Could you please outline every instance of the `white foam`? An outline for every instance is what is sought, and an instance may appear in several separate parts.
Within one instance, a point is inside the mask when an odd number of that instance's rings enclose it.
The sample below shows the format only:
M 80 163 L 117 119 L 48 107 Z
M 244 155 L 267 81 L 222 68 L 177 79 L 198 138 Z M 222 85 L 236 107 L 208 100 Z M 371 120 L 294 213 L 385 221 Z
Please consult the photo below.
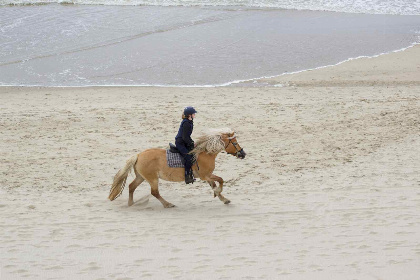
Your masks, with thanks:
M 329 11 L 337 12 L 354 13 L 379 14 L 412 15 L 420 15 L 420 2 L 417 0 L 352 0 L 263 0 L 0 0 L 0 5 L 32 5 L 54 3 L 69 4 L 92 5 L 130 5 L 153 6 L 239 6 L 253 8 L 270 8 L 300 10 Z

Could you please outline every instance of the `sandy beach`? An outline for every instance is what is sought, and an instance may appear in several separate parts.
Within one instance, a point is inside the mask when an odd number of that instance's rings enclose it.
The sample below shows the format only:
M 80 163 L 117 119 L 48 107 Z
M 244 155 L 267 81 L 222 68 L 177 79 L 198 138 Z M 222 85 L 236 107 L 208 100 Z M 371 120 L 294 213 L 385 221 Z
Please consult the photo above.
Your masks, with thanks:
M 315 279 L 419 279 L 420 269 L 420 45 L 405 50 L 371 58 L 363 58 L 321 69 L 255 81 L 265 87 L 164 88 L 154 87 L 102 87 L 66 88 L 0 87 L 1 170 L 0 177 L 0 279 Z M 160 181 L 160 191 L 163 197 L 178 207 L 166 209 L 150 194 L 150 186 L 144 182 L 134 193 L 134 206 L 127 207 L 128 189 L 114 202 L 107 200 L 112 178 L 130 156 L 152 147 L 166 148 L 176 135 L 182 110 L 186 105 L 194 105 L 199 112 L 195 121 L 193 139 L 208 128 L 229 127 L 236 131 L 239 142 L 247 153 L 247 159 L 240 160 L 225 153 L 218 155 L 215 173 L 225 179 L 224 195 L 233 202 L 226 206 L 214 197 L 208 183 L 200 181 L 192 185 Z

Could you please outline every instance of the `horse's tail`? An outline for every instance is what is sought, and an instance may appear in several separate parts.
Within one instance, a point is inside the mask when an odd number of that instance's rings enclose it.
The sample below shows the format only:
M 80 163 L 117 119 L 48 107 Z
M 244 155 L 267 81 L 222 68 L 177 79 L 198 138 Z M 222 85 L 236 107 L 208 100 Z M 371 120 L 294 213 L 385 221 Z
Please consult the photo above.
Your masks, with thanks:
M 131 157 L 131 158 L 127 160 L 126 165 L 121 169 L 120 169 L 114 177 L 113 183 L 111 188 L 110 193 L 108 198 L 112 201 L 121 195 L 125 186 L 128 175 L 136 163 L 137 161 L 137 154 Z

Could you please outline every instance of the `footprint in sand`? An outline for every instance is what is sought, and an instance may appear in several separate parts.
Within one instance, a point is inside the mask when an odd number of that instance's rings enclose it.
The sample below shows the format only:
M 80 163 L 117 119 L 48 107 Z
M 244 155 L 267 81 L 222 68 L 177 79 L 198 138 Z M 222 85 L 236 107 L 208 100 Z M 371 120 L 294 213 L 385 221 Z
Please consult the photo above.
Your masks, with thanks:
M 48 267 L 44 269 L 46 270 L 61 270 L 64 268 L 61 266 L 51 266 L 53 267 Z
M 201 265 L 194 267 L 195 270 L 199 270 L 204 269 L 210 267 L 209 265 Z
M 5 265 L 4 268 L 12 268 L 16 267 L 16 265 Z
M 208 255 L 209 254 L 198 253 L 193 255 L 196 257 L 207 257 Z
M 80 245 L 76 244 L 71 244 L 73 245 L 69 245 L 65 248 L 77 248 L 82 247 Z
M 206 258 L 204 259 L 199 260 L 196 262 L 201 263 L 208 263 L 212 261 L 212 259 Z
M 145 262 L 149 262 L 153 260 L 152 259 L 148 259 L 147 258 L 143 259 L 138 259 L 134 261 L 136 264 L 140 264 Z
M 98 270 L 102 267 L 99 267 L 96 262 L 91 262 L 88 264 L 89 266 L 81 270 L 84 272 Z
M 24 269 L 21 269 L 13 271 L 13 273 L 19 273 L 19 274 L 28 272 L 28 271 Z

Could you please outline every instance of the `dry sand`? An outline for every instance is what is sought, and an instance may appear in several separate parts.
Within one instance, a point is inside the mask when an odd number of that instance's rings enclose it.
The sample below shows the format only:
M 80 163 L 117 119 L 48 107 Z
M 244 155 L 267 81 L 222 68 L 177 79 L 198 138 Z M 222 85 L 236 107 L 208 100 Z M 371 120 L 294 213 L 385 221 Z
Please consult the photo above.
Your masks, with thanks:
M 420 45 L 404 51 L 369 59 L 363 58 L 332 67 L 261 81 L 277 87 L 251 88 L 246 87 L 228 88 L 0 88 L 1 109 L 0 244 L 0 279 L 327 279 L 420 279 Z M 182 107 L 193 104 L 198 111 L 193 138 L 206 128 L 229 126 L 237 131 L 239 142 L 249 155 L 243 161 L 226 154 L 219 154 L 215 173 L 226 180 L 224 195 L 233 202 L 226 206 L 213 197 L 209 186 L 204 182 L 186 186 L 178 183 L 160 182 L 162 197 L 178 206 L 167 210 L 153 197 L 148 197 L 151 188 L 144 182 L 135 193 L 135 205 L 127 207 L 128 189 L 114 203 L 107 200 L 112 177 L 131 155 L 151 147 L 166 147 L 177 133 Z

